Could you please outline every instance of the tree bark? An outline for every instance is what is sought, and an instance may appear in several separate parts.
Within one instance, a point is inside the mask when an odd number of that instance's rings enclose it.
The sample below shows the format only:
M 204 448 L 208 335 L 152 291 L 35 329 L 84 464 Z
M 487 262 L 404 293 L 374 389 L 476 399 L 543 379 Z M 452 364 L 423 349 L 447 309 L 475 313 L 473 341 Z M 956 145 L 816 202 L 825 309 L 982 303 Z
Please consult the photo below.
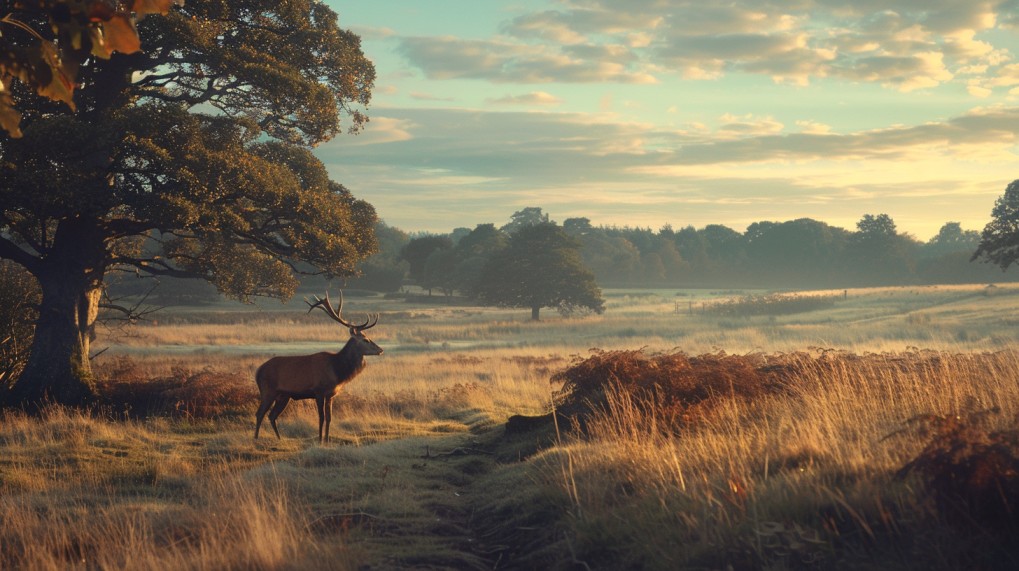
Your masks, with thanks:
M 60 224 L 50 252 L 33 272 L 40 284 L 42 299 L 28 363 L 15 383 L 9 396 L 13 404 L 32 410 L 48 402 L 72 405 L 88 404 L 96 394 L 89 355 L 105 271 L 105 250 L 98 224 L 77 218 Z

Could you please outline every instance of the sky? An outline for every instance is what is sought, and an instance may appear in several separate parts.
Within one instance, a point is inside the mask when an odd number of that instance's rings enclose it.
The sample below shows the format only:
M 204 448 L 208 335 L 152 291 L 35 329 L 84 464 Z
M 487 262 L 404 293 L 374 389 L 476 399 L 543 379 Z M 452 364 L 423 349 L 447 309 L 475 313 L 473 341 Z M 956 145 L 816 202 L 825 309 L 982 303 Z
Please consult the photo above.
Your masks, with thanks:
M 752 222 L 811 218 L 852 230 L 864 214 L 889 214 L 900 229 L 926 241 L 948 220 L 977 231 L 987 223 L 995 200 L 1019 174 L 1019 0 L 539 0 L 413 0 L 329 1 L 344 27 L 361 36 L 364 53 L 375 63 L 377 75 L 367 126 L 360 134 L 339 136 L 315 149 L 334 179 L 374 205 L 384 222 L 407 231 L 446 232 L 483 223 L 503 224 L 522 207 L 539 206 L 556 221 L 585 216 L 595 225 L 650 227 L 722 224 L 741 231 Z

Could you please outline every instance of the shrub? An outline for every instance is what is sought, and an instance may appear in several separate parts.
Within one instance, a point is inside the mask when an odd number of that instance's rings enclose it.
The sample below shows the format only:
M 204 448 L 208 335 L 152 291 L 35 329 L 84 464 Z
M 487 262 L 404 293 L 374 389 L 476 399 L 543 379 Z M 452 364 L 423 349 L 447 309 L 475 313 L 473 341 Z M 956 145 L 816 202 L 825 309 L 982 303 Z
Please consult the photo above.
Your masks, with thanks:
M 236 373 L 225 373 L 206 368 L 198 372 L 175 366 L 169 376 L 152 379 L 142 378 L 140 370 L 130 358 L 119 358 L 102 373 L 106 379 L 100 383 L 105 404 L 114 412 L 125 416 L 144 417 L 155 415 L 194 418 L 214 418 L 225 415 L 247 413 L 258 400 L 256 388 L 250 377 Z
M 708 311 L 716 314 L 730 316 L 785 315 L 831 308 L 842 296 L 820 296 L 770 294 L 766 295 L 748 295 L 710 305 Z
M 946 521 L 969 525 L 975 522 L 991 530 L 1019 523 L 1019 418 L 1009 428 L 992 432 L 987 426 L 988 417 L 999 412 L 997 408 L 956 415 L 924 415 L 911 419 L 910 423 L 931 434 L 930 441 L 917 457 L 905 464 L 896 474 L 900 479 L 914 473 L 919 476 L 938 511 Z
M 574 418 L 583 427 L 590 413 L 606 407 L 613 392 L 621 392 L 631 397 L 638 408 L 654 408 L 654 417 L 666 420 L 664 430 L 675 430 L 701 419 L 721 403 L 729 399 L 750 399 L 781 391 L 786 385 L 791 368 L 796 366 L 794 356 L 766 356 L 762 354 L 728 355 L 722 352 L 691 357 L 682 352 L 647 356 L 643 350 L 629 351 L 610 351 L 594 350 L 592 357 L 577 361 L 570 367 L 553 375 L 551 381 L 564 383 L 557 396 L 557 407 L 561 413 Z
M 34 333 L 34 324 L 37 314 L 37 307 L 41 300 L 41 293 L 35 278 L 21 267 L 6 260 L 0 260 L 0 392 L 4 391 L 12 385 L 26 364 Z

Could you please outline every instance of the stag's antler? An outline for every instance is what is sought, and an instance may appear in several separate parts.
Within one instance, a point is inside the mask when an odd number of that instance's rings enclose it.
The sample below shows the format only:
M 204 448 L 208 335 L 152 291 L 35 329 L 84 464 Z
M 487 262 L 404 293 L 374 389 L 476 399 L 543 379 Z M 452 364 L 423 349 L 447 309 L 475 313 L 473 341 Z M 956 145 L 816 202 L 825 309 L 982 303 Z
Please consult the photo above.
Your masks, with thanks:
M 313 303 L 306 299 L 305 301 L 309 306 L 309 313 L 316 307 L 321 308 L 332 319 L 347 327 L 358 331 L 362 331 L 373 327 L 377 324 L 379 316 L 375 314 L 373 322 L 371 316 L 367 316 L 364 324 L 356 325 L 344 320 L 341 316 L 343 301 L 342 290 L 340 293 L 340 302 L 336 309 L 333 308 L 330 302 L 328 290 L 324 299 L 314 296 L 315 302 Z

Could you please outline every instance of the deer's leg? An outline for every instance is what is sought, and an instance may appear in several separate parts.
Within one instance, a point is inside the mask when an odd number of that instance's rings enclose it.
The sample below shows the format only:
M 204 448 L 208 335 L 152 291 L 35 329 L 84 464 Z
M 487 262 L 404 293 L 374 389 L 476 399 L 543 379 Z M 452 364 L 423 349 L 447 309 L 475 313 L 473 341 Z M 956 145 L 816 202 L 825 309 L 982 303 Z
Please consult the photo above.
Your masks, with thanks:
M 325 441 L 329 443 L 330 435 L 331 414 L 332 408 L 332 397 L 327 397 L 325 400 L 324 410 L 325 414 Z
M 263 395 L 263 396 L 256 414 L 256 424 L 254 438 L 257 439 L 259 435 L 259 430 L 266 413 L 272 405 L 273 401 L 272 395 Z M 274 422 L 273 425 L 275 427 Z
M 325 400 L 324 396 L 317 395 L 315 396 L 319 419 L 319 437 L 320 443 L 324 443 L 325 411 Z
M 278 439 L 282 440 L 279 432 L 276 421 L 276 420 L 286 407 L 290 401 L 290 397 L 281 395 L 277 399 L 269 415 L 270 423 Z

